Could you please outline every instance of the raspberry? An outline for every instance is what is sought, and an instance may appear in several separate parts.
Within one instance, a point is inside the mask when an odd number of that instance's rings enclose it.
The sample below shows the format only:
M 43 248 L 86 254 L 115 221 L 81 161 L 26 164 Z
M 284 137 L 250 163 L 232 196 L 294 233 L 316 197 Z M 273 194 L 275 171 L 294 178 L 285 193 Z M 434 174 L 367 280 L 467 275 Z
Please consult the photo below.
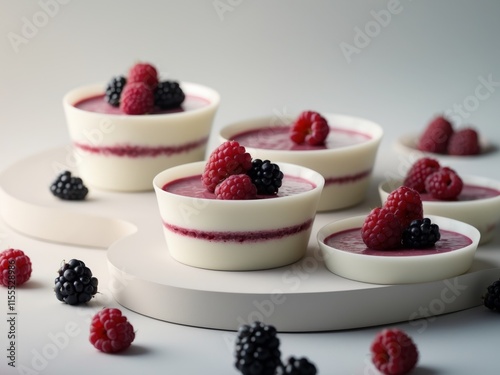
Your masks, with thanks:
M 235 367 L 244 375 L 252 375 L 256 374 L 263 375 L 274 375 L 276 370 L 282 364 L 280 359 L 281 353 L 279 349 L 280 342 L 277 336 L 277 332 L 275 327 L 271 325 L 266 325 L 261 322 L 257 321 L 249 325 L 241 325 L 237 334 L 235 349 Z
M 93 346 L 99 350 L 106 353 L 115 353 L 124 350 L 129 347 L 135 338 L 135 333 L 132 325 L 118 308 L 104 308 L 92 317 L 90 329 L 90 335 L 89 339 Z
M 256 197 L 257 193 L 257 188 L 252 182 L 250 177 L 244 174 L 237 175 L 232 175 L 227 178 L 220 183 L 215 189 L 215 194 L 217 199 L 226 200 L 241 200 L 252 199 Z
M 412 166 L 408 172 L 404 180 L 403 185 L 414 189 L 420 193 L 425 193 L 425 181 L 428 176 L 439 169 L 440 165 L 438 161 L 434 159 L 428 157 L 424 157 L 416 161 Z
M 264 195 L 275 195 L 278 191 L 282 184 L 283 177 L 284 177 L 278 165 L 270 162 L 269 160 L 254 159 L 252 162 L 252 167 L 247 173 L 248 176 L 250 176 L 251 180 L 257 188 L 257 193 Z
M 140 82 L 145 84 L 152 89 L 156 87 L 159 81 L 157 69 L 152 64 L 146 63 L 137 63 L 129 69 L 128 76 L 128 83 L 135 83 Z
M 462 190 L 463 186 L 463 182 L 459 175 L 452 169 L 447 167 L 444 167 L 428 176 L 425 182 L 427 192 L 431 194 L 435 198 L 441 200 L 453 200 L 459 195 Z
M 276 370 L 276 375 L 313 375 L 317 374 L 317 370 L 316 366 L 312 363 L 305 357 L 300 358 L 296 358 L 291 356 L 283 366 L 278 367 L 277 372 Z
M 455 132 L 450 138 L 448 145 L 447 151 L 449 155 L 465 156 L 466 155 L 476 155 L 480 153 L 479 137 L 477 131 L 471 128 L 465 128 Z
M 226 141 L 217 147 L 210 155 L 202 175 L 202 181 L 204 185 L 210 192 L 214 192 L 217 185 L 231 175 L 240 174 L 244 174 L 251 168 L 252 164 L 251 155 L 246 151 L 245 147 L 240 145 L 237 141 Z
M 440 239 L 440 235 L 439 226 L 436 224 L 431 222 L 430 218 L 425 218 L 422 220 L 415 220 L 410 223 L 410 226 L 403 231 L 402 240 L 403 247 L 408 248 L 429 248 L 433 246 Z
M 125 86 L 127 81 L 124 76 L 118 76 L 112 78 L 108 83 L 106 87 L 105 94 L 105 100 L 111 105 L 115 107 L 119 107 L 120 100 L 122 91 Z
M 84 200 L 88 193 L 88 188 L 84 184 L 81 178 L 74 176 L 68 171 L 63 171 L 50 186 L 50 190 L 54 196 L 64 200 Z
M 403 229 L 407 228 L 413 220 L 423 219 L 423 207 L 420 195 L 417 191 L 409 187 L 401 186 L 390 193 L 384 205 L 384 207 L 393 213 L 399 220 Z
M 0 285 L 10 287 L 14 287 L 22 285 L 30 279 L 32 271 L 32 264 L 30 259 L 22 250 L 10 248 L 1 252 L 0 255 Z
M 97 278 L 92 276 L 91 270 L 86 266 L 84 262 L 76 259 L 71 259 L 71 260 L 63 264 L 58 271 L 59 276 L 55 280 L 54 291 L 57 299 L 70 305 L 77 305 L 87 303 L 97 292 L 98 286 L 98 282 Z
M 183 103 L 185 99 L 185 95 L 183 91 L 178 82 L 174 81 L 164 81 L 159 83 L 154 91 L 154 100 L 156 106 L 162 109 L 177 108 Z
M 398 248 L 401 246 L 402 230 L 401 224 L 395 214 L 384 208 L 378 207 L 372 210 L 366 217 L 361 229 L 361 234 L 363 241 L 368 248 L 378 250 L 389 250 Z
M 430 122 L 419 139 L 418 144 L 418 149 L 422 151 L 435 153 L 442 154 L 446 154 L 449 140 L 452 135 L 454 131 L 451 123 L 445 118 L 440 116 L 439 116 Z
M 378 370 L 384 374 L 389 375 L 401 375 L 406 374 L 414 368 L 417 364 L 419 355 L 418 350 L 412 339 L 404 332 L 396 328 L 394 329 L 385 329 L 379 332 L 372 343 L 370 349 L 373 363 Z
M 146 84 L 139 82 L 134 83 L 128 83 L 124 88 L 121 95 L 120 107 L 123 112 L 130 115 L 140 115 L 145 114 L 151 111 L 154 107 L 154 96 L 152 91 Z
M 484 306 L 491 310 L 496 312 L 500 312 L 500 279 L 499 279 L 490 284 L 487 288 L 486 294 L 484 295 L 483 300 Z
M 330 130 L 328 123 L 319 113 L 311 111 L 303 111 L 298 117 L 292 126 L 290 138 L 297 144 L 307 143 L 314 146 L 324 144 Z

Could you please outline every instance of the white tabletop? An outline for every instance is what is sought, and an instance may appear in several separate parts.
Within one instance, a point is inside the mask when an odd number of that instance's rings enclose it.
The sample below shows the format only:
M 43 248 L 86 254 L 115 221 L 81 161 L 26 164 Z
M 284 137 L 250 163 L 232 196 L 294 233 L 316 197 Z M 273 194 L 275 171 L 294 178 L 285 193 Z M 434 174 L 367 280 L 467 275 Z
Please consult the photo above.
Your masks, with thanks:
M 252 1 L 234 0 L 154 2 L 40 0 L 36 2 L 0 2 L 0 17 L 0 171 L 15 162 L 48 149 L 69 144 L 61 102 L 64 92 L 83 83 L 106 81 L 110 76 L 122 73 L 136 60 L 150 61 L 171 78 L 205 84 L 219 90 L 223 102 L 215 119 L 213 135 L 228 122 L 255 116 L 292 114 L 307 109 L 366 117 L 381 124 L 385 132 L 376 165 L 377 176 L 386 176 L 406 167 L 409 159 L 396 153 L 392 144 L 402 134 L 419 132 L 433 115 L 444 112 L 459 126 L 471 124 L 493 143 L 499 145 L 498 118 L 500 78 L 498 42 L 500 3 L 489 1 L 467 2 L 443 1 L 375 1 L 359 5 L 346 1 Z M 0 246 L 25 249 L 34 263 L 33 278 L 17 292 L 16 369 L 8 366 L 7 290 L 0 289 L 0 304 L 5 312 L 0 325 L 0 374 L 94 374 L 117 373 L 238 374 L 233 365 L 234 333 L 179 325 L 152 319 L 122 308 L 138 332 L 132 348 L 120 355 L 105 355 L 94 350 L 87 338 L 90 317 L 103 306 L 119 306 L 111 297 L 105 249 L 82 248 L 41 241 L 15 232 L 0 220 Z M 407 331 L 418 345 L 422 356 L 415 374 L 494 374 L 499 371 L 493 349 L 498 341 L 499 316 L 480 306 L 451 314 L 393 324 Z M 369 363 L 369 344 L 381 326 L 333 332 L 280 334 L 282 355 L 308 356 L 323 374 L 376 374 Z M 101 292 L 87 307 L 66 306 L 54 298 L 52 283 L 61 260 L 72 258 L 86 260 L 100 278 Z M 478 159 L 449 160 L 450 165 L 463 172 L 500 179 L 495 156 L 487 164 Z

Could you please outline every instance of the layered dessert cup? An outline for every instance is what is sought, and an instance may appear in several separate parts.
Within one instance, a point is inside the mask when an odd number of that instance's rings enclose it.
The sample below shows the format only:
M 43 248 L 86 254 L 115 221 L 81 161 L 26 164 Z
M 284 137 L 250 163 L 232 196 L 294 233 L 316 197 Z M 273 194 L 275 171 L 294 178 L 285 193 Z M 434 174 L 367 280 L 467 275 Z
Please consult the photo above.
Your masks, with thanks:
M 301 166 L 284 163 L 279 163 L 280 169 L 284 173 L 283 184 L 276 196 L 265 196 L 247 200 L 223 200 L 215 199 L 214 194 L 207 191 L 200 178 L 206 162 L 196 162 L 170 168 L 158 174 L 153 181 L 167 247 L 170 254 L 174 259 L 187 265 L 204 269 L 239 271 L 269 269 L 293 263 L 303 257 L 307 249 L 318 203 L 324 183 L 324 178 L 317 172 Z
M 274 162 L 284 162 L 300 165 L 318 171 L 325 179 L 325 184 L 318 207 L 318 211 L 327 211 L 343 209 L 357 204 L 364 200 L 369 186 L 377 153 L 383 134 L 383 129 L 377 124 L 366 119 L 336 114 L 322 114 L 330 126 L 330 131 L 324 145 L 316 146 L 298 145 L 291 141 L 289 136 L 291 124 L 293 120 L 277 122 L 275 117 L 266 117 L 242 121 L 225 126 L 220 132 L 220 143 L 230 140 L 238 141 L 254 158 L 268 159 Z
M 482 177 L 465 175 L 461 177 L 464 184 L 462 191 L 456 199 L 448 201 L 432 198 L 430 194 L 421 194 L 423 209 L 425 214 L 441 216 L 461 221 L 469 224 L 478 229 L 481 235 L 480 245 L 491 241 L 500 218 L 500 182 L 490 179 Z M 383 181 L 378 188 L 382 203 L 384 203 L 391 192 L 403 184 L 402 180 Z
M 318 243 L 327 268 L 333 273 L 342 277 L 362 282 L 377 284 L 405 284 L 431 282 L 457 276 L 467 272 L 472 265 L 480 237 L 479 231 L 471 225 L 456 220 L 430 215 L 425 215 L 440 228 L 441 238 L 432 248 L 422 249 L 373 250 L 366 247 L 361 236 L 361 228 L 366 216 L 357 216 L 332 222 L 319 229 L 317 237 Z
M 155 175 L 167 168 L 204 159 L 211 128 L 220 100 L 219 94 L 213 89 L 194 83 L 181 82 L 180 86 L 187 97 L 180 108 L 154 112 L 142 115 L 129 115 L 105 102 L 104 97 L 105 83 L 94 84 L 74 89 L 66 94 L 63 99 L 63 105 L 77 169 L 82 179 L 90 186 L 107 190 L 128 192 L 153 190 L 152 181 Z

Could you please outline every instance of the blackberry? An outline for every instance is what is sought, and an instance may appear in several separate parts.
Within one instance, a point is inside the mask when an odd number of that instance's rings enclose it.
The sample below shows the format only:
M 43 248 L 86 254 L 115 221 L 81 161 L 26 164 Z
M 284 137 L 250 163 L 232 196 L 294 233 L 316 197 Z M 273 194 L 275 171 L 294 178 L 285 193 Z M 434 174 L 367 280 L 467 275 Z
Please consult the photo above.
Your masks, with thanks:
M 87 267 L 83 261 L 76 259 L 71 259 L 71 260 L 63 264 L 58 271 L 59 276 L 55 280 L 55 284 L 54 289 L 57 299 L 70 305 L 77 305 L 87 303 L 97 293 L 98 285 L 98 279 L 92 276 L 91 270 Z
M 274 375 L 278 367 L 282 365 L 280 359 L 281 353 L 279 349 L 280 342 L 275 328 L 271 325 L 266 325 L 261 322 L 257 321 L 249 325 L 243 325 L 239 328 L 236 341 L 235 352 L 236 361 L 234 366 L 244 375 Z
M 403 231 L 402 240 L 403 247 L 408 248 L 425 248 L 432 247 L 440 238 L 440 233 L 438 225 L 430 222 L 432 221 L 428 218 L 413 220 L 407 228 Z
M 252 162 L 252 166 L 248 172 L 247 170 L 247 175 L 249 175 L 252 181 L 257 188 L 257 193 L 263 195 L 275 195 L 278 191 L 282 184 L 283 174 L 277 164 L 272 163 L 268 160 L 254 159 Z
M 496 312 L 500 312 L 500 279 L 495 281 L 487 287 L 487 291 L 483 298 L 484 306 L 491 310 Z
M 317 370 L 316 366 L 312 363 L 305 357 L 297 358 L 292 356 L 288 359 L 287 363 L 277 369 L 276 375 L 317 375 Z
M 183 91 L 178 82 L 174 81 L 163 81 L 159 82 L 154 92 L 154 101 L 156 106 L 162 109 L 166 109 L 175 108 L 179 107 L 185 99 L 185 95 Z
M 57 177 L 55 181 L 51 184 L 50 189 L 53 195 L 64 200 L 84 200 L 88 192 L 88 188 L 84 184 L 81 178 L 73 176 L 70 171 L 64 171 Z
M 111 106 L 118 107 L 120 103 L 121 94 L 127 82 L 126 78 L 123 76 L 116 76 L 111 79 L 108 83 L 106 87 L 105 94 L 105 99 Z

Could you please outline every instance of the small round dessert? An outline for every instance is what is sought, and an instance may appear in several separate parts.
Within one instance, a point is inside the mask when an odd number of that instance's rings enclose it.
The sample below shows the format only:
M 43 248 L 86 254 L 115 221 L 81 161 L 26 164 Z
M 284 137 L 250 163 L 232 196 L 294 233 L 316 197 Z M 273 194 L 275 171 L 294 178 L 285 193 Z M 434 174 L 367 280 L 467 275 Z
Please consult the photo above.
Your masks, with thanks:
M 220 132 L 220 141 L 235 140 L 245 147 L 254 158 L 268 159 L 274 162 L 285 162 L 300 165 L 317 171 L 322 174 L 325 179 L 325 185 L 317 211 L 327 211 L 343 209 L 358 204 L 365 198 L 369 185 L 379 145 L 383 135 L 383 129 L 377 124 L 366 119 L 336 114 L 322 114 L 330 126 L 330 132 L 323 146 L 296 145 L 290 138 L 290 130 L 292 122 L 282 121 L 278 124 L 275 117 L 266 117 L 242 121 L 225 126 Z
M 212 89 L 198 84 L 183 82 L 179 84 L 185 93 L 186 99 L 180 108 L 158 111 L 142 115 L 129 115 L 107 103 L 104 98 L 105 83 L 88 85 L 74 89 L 66 94 L 63 99 L 63 105 L 74 154 L 73 160 L 81 178 L 90 186 L 107 190 L 128 192 L 152 190 L 152 181 L 155 175 L 167 168 L 186 163 L 200 161 L 204 159 L 211 128 L 220 100 L 219 94 Z
M 424 214 L 434 215 L 446 217 L 461 221 L 469 224 L 477 228 L 481 234 L 480 245 L 489 242 L 493 237 L 497 224 L 500 219 L 500 182 L 490 179 L 482 177 L 465 175 L 460 177 L 465 185 L 457 199 L 449 201 L 437 200 L 428 194 L 421 194 Z M 382 203 L 384 203 L 391 192 L 403 184 L 401 180 L 383 181 L 378 188 Z
M 423 249 L 377 250 L 368 249 L 362 240 L 360 231 L 366 216 L 358 216 L 331 222 L 320 229 L 317 236 L 318 242 L 327 268 L 333 273 L 342 277 L 362 282 L 377 284 L 405 284 L 430 282 L 460 275 L 468 271 L 471 267 L 480 237 L 479 231 L 471 225 L 455 220 L 438 216 L 426 215 L 434 223 L 440 226 L 441 238 L 432 249 Z
M 279 163 L 280 169 L 284 174 L 283 183 L 277 195 L 265 196 L 247 200 L 220 200 L 207 190 L 200 179 L 206 162 L 196 162 L 170 168 L 158 174 L 153 181 L 168 250 L 173 258 L 180 262 L 194 267 L 217 270 L 258 270 L 278 267 L 293 263 L 303 257 L 307 249 L 318 203 L 324 183 L 323 177 L 317 172 L 304 167 L 283 163 Z

